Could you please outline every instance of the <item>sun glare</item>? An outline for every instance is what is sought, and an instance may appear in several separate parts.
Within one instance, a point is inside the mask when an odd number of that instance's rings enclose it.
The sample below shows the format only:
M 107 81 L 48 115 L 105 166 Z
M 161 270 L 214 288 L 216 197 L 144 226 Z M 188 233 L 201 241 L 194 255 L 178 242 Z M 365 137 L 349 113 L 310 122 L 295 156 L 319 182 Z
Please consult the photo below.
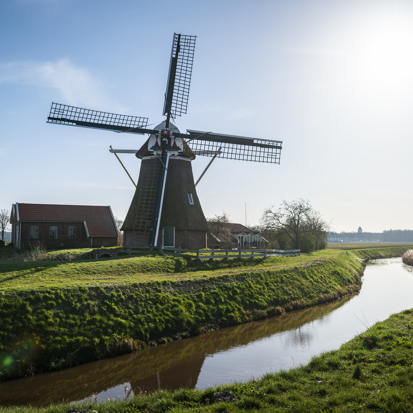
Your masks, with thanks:
M 362 88 L 369 87 L 375 88 L 383 92 L 396 93 L 405 91 L 412 86 L 413 54 L 413 21 L 409 21 L 405 18 L 383 17 L 367 23 L 360 32 L 357 38 L 357 43 L 353 50 L 353 58 L 352 66 L 359 84 L 358 86 Z

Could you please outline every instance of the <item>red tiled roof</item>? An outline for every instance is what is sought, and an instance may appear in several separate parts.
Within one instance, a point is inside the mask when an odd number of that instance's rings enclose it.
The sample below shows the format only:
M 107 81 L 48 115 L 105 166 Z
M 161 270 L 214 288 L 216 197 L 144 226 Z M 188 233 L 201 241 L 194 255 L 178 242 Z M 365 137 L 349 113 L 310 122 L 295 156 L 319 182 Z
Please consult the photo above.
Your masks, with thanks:
M 249 228 L 241 224 L 237 223 L 223 223 L 223 225 L 230 229 L 231 234 L 245 233 L 248 234 L 256 234 L 257 232 L 252 230 Z
M 19 203 L 18 206 L 19 217 L 20 221 L 42 221 L 40 222 L 50 221 L 81 222 L 86 221 L 90 237 L 117 237 L 117 232 L 114 220 L 109 206 L 95 206 L 73 205 L 32 204 Z
M 221 226 L 224 227 L 228 228 L 232 235 L 233 234 L 242 234 L 240 233 L 247 234 L 258 234 L 258 232 L 251 229 L 241 224 L 237 223 L 231 223 L 225 222 L 227 223 L 220 223 Z M 208 221 L 212 223 L 217 222 L 213 220 L 212 220 Z

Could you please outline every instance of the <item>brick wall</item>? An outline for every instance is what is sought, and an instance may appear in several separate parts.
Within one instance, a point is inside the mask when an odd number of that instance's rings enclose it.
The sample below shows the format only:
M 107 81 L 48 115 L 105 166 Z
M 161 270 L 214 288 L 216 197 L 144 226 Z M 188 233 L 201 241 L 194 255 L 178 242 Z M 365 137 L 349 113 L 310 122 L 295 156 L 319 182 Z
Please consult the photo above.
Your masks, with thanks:
M 102 237 L 96 237 L 88 238 L 83 223 L 41 223 L 39 222 L 33 223 L 21 222 L 21 248 L 29 248 L 40 245 L 48 249 L 61 248 L 79 248 L 90 247 L 113 246 L 117 246 L 117 237 L 112 237 L 108 238 Z M 38 239 L 30 239 L 30 231 L 31 226 L 39 226 Z M 51 226 L 57 226 L 57 239 L 50 239 L 49 231 Z M 69 226 L 74 226 L 76 229 L 76 235 L 74 239 L 69 239 L 68 234 Z
M 177 230 L 175 233 L 175 247 L 179 248 L 188 249 L 192 249 L 207 248 L 206 231 L 181 231 Z M 137 234 L 132 231 L 124 231 L 124 247 L 148 246 L 149 236 L 141 239 L 137 239 Z M 158 246 L 162 246 L 162 231 L 160 231 L 158 239 Z
M 118 238 L 116 237 L 93 237 L 92 242 L 92 247 L 102 247 L 100 246 L 106 247 L 117 246 L 118 244 Z M 90 239 L 89 240 L 89 245 L 87 246 L 90 246 Z
M 147 246 L 148 246 L 149 236 L 149 232 L 137 232 L 125 230 L 123 233 L 123 246 L 126 247 Z
M 194 249 L 207 248 L 206 231 L 181 231 L 177 230 L 175 233 L 175 246 L 179 248 L 188 249 Z

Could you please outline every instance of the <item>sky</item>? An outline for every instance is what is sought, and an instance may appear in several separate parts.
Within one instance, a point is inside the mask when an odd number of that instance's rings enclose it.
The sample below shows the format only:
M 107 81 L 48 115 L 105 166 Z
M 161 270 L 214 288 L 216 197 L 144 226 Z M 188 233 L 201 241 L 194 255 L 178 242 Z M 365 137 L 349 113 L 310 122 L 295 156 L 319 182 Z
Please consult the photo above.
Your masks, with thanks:
M 412 0 L 201 0 L 1 0 L 0 6 L 0 208 L 10 210 L 13 203 L 111 205 L 115 216 L 124 220 L 134 193 L 134 187 L 109 148 L 138 149 L 144 142 L 144 136 L 50 124 L 46 123 L 52 102 L 117 113 L 149 117 L 149 125 L 154 126 L 163 120 L 162 109 L 174 33 L 197 36 L 195 55 L 187 115 L 177 118 L 176 123 L 181 132 L 190 129 L 283 141 L 280 165 L 216 159 L 196 188 L 206 218 L 228 213 L 230 221 L 249 225 L 259 225 L 263 211 L 284 201 L 307 199 L 334 231 L 356 231 L 360 225 L 366 233 L 392 229 L 413 229 L 411 178 L 412 174 L 413 84 L 413 4 Z M 137 181 L 141 162 L 132 155 L 121 155 L 122 160 Z M 192 162 L 195 180 L 200 176 L 211 158 L 199 157 Z

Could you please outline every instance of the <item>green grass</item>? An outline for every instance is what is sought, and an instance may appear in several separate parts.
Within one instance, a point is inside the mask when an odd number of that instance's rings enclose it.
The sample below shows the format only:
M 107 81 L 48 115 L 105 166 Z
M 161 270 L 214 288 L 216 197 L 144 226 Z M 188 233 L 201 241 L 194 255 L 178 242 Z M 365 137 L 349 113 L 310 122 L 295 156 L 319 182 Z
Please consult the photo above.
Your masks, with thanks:
M 11 268 L 0 282 L 0 317 L 2 324 L 0 331 L 0 380 L 69 366 L 142 348 L 153 340 L 162 340 L 179 335 L 196 335 L 213 328 L 234 325 L 331 300 L 359 289 L 362 264 L 351 254 L 338 251 L 326 251 L 299 257 L 277 258 L 205 263 L 169 257 L 148 257 L 68 263 L 44 262 L 15 263 L 21 269 Z M 177 267 L 188 272 L 176 273 Z
M 406 244 L 404 245 L 395 246 L 389 247 L 383 247 L 371 248 L 354 250 L 350 251 L 359 258 L 364 259 L 375 259 L 386 258 L 399 257 L 403 255 L 405 251 L 412 249 L 413 247 L 412 245 Z
M 37 261 L 41 260 L 54 261 L 68 261 L 90 259 L 92 250 L 88 248 L 82 248 L 50 250 L 46 250 L 41 248 L 37 248 L 24 250 L 20 250 L 12 248 L 0 248 L 0 261 Z M 111 247 L 114 248 L 121 248 L 119 247 Z
M 112 401 L 101 403 L 90 402 L 67 405 L 57 405 L 46 408 L 0 408 L 0 413 L 31 413 L 48 412 L 65 413 L 74 409 L 96 410 L 100 413 L 125 412 L 133 413 L 154 412 L 241 412 L 249 411 L 262 412 L 390 412 L 412 412 L 413 394 L 411 387 L 413 376 L 413 310 L 406 310 L 389 318 L 383 322 L 378 323 L 365 332 L 344 345 L 338 350 L 326 353 L 314 358 L 305 366 L 273 374 L 267 374 L 263 378 L 246 382 L 220 386 L 203 390 L 182 389 L 175 392 L 159 391 L 149 395 L 143 394 L 121 401 Z
M 59 287 L 64 288 L 88 285 L 142 283 L 156 281 L 181 281 L 221 275 L 222 272 L 259 270 L 274 267 L 293 267 L 301 265 L 307 265 L 309 262 L 328 259 L 338 256 L 343 251 L 333 250 L 322 250 L 314 253 L 293 257 L 273 257 L 264 259 L 260 258 L 222 261 L 224 260 L 204 260 L 200 262 L 196 260 L 166 256 L 123 257 L 107 259 L 69 262 L 61 261 L 32 261 L 28 262 L 16 261 L 0 261 L 0 291 L 28 290 Z

